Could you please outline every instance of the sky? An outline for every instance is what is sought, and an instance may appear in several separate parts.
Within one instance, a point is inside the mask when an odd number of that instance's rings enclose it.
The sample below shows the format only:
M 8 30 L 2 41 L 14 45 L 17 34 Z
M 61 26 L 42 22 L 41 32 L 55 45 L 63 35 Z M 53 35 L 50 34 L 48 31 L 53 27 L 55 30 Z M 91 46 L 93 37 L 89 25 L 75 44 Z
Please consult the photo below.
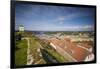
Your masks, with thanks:
M 94 19 L 95 15 L 94 12 L 95 12 L 94 8 L 90 8 L 74 7 L 70 7 L 66 6 L 68 7 L 62 6 L 53 6 L 47 5 L 49 6 L 44 5 L 40 5 L 26 4 L 16 4 L 15 9 L 15 30 L 18 30 L 18 28 L 21 24 L 22 25 L 25 27 L 25 30 L 38 31 L 93 31 L 94 29 L 94 24 L 95 20 Z

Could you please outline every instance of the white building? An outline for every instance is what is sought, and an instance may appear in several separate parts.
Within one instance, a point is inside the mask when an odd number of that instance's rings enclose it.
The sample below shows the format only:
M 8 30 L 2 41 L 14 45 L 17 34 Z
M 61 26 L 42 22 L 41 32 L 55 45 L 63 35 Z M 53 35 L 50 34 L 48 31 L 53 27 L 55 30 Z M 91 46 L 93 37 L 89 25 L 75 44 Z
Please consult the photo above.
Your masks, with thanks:
M 23 32 L 24 30 L 24 26 L 20 25 L 19 27 L 19 31 Z

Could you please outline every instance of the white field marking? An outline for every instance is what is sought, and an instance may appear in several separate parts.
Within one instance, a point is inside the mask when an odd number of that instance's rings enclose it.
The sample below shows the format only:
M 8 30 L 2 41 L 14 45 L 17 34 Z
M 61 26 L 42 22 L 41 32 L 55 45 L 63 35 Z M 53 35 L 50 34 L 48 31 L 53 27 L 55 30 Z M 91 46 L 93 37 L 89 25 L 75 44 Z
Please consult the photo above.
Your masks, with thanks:
M 57 47 L 61 49 L 60 50 L 64 51 L 67 55 L 69 57 L 74 61 L 76 62 L 78 61 L 74 58 L 64 50 L 60 47 L 59 46 Z M 54 46 L 55 46 L 53 43 L 51 44 Z

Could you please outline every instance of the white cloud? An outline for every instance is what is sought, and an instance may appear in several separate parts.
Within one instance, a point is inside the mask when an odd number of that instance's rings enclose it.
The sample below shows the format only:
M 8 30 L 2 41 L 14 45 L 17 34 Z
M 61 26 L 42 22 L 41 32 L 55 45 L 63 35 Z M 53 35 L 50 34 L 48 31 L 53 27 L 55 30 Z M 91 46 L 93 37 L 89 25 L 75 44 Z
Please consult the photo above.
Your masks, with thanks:
M 64 16 L 57 16 L 59 17 L 55 20 L 58 21 L 62 21 L 67 20 L 71 20 L 75 18 L 86 16 L 87 16 L 89 15 L 84 15 L 80 12 L 81 13 L 77 12 L 79 13 L 71 13 L 66 16 L 62 15 Z
M 61 16 L 57 18 L 59 19 L 58 20 L 62 21 L 66 19 L 66 17 L 65 16 Z
M 62 20 L 60 23 L 59 21 L 59 24 L 63 24 Z
M 61 21 L 73 19 L 73 18 L 78 17 L 76 16 L 80 14 L 69 14 L 66 16 L 59 16 L 57 19 L 57 21 Z
M 78 26 L 61 26 L 49 25 L 48 26 L 44 25 L 46 26 L 41 26 L 43 28 L 38 27 L 40 26 L 35 27 L 34 26 L 34 30 L 45 31 L 93 31 L 94 30 L 94 26 L 90 25 Z

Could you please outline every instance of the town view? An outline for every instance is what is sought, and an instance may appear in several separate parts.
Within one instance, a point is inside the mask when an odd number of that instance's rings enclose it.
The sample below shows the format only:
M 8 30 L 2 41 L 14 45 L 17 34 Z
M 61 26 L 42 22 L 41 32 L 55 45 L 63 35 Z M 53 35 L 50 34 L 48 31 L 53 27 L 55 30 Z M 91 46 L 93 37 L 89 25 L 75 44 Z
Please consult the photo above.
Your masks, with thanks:
M 15 65 L 18 66 L 31 65 L 50 64 L 61 63 L 80 62 L 84 62 L 93 61 L 94 59 L 95 54 L 94 53 L 94 46 L 95 48 L 94 41 L 94 33 L 95 35 L 94 26 L 94 9 L 92 8 L 80 8 L 74 7 L 56 6 L 49 6 L 41 5 L 23 4 L 16 4 L 15 13 Z

